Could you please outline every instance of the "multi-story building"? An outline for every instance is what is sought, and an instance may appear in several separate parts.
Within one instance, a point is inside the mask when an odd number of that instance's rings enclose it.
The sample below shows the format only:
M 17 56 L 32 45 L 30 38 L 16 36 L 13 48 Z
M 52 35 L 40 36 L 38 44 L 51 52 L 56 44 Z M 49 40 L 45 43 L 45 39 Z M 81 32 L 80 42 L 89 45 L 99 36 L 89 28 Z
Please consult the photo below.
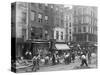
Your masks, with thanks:
M 77 42 L 81 42 L 79 43 L 83 42 L 82 43 L 86 42 L 95 43 L 97 42 L 97 7 L 87 6 L 73 6 L 73 20 L 74 18 L 73 25 L 73 29 L 74 29 L 73 33 L 74 31 L 73 36 L 73 40 Z
M 97 42 L 97 9 L 96 7 L 80 6 L 73 6 L 73 8 L 72 9 L 65 7 L 63 6 L 65 5 L 57 4 L 47 4 L 37 3 L 33 3 L 17 2 L 12 4 L 12 20 L 11 24 L 12 28 L 12 38 L 15 39 L 16 45 L 16 52 L 17 56 L 21 56 L 21 55 L 23 52 L 22 47 L 23 49 L 23 43 L 27 41 L 27 40 L 31 40 L 50 41 L 48 40 L 52 39 L 56 40 L 56 42 L 69 42 L 73 41 L 78 42 Z M 39 47 L 45 48 L 44 47 L 44 46 L 36 45 Z M 46 44 L 48 46 L 46 42 L 45 46 L 46 48 Z
M 63 25 L 64 24 L 63 21 L 63 5 L 48 4 L 36 3 L 29 3 L 21 2 L 17 2 L 13 4 L 12 5 L 13 9 L 12 7 L 13 14 L 11 14 L 16 16 L 13 17 L 12 15 L 12 20 L 14 20 L 14 23 L 12 23 L 12 30 L 15 30 L 11 32 L 14 34 L 11 36 L 15 36 L 16 40 L 16 52 L 17 56 L 22 56 L 22 53 L 26 54 L 23 51 L 23 43 L 27 41 L 28 40 L 34 40 L 47 41 L 51 39 L 56 39 L 56 41 L 60 41 L 64 42 L 65 38 L 65 31 Z M 43 45 L 42 43 L 42 48 L 46 48 Z M 38 48 L 41 47 L 38 43 Z M 56 32 L 55 34 L 55 30 L 56 28 Z M 59 37 L 59 39 L 56 38 Z M 54 35 L 57 34 L 56 36 Z M 57 33 L 58 31 L 58 35 Z M 47 45 L 46 43 L 45 45 Z M 25 49 L 24 51 L 26 51 Z
M 54 8 L 54 13 L 55 11 L 54 16 L 54 38 L 56 41 L 57 42 L 65 42 L 66 39 L 65 34 L 66 34 L 64 26 L 64 5 L 59 5 L 61 4 L 57 5 L 55 3 Z
M 14 50 L 16 51 L 12 53 L 12 56 L 15 52 L 16 54 L 14 55 L 19 56 L 21 56 L 22 52 L 22 47 L 23 43 L 27 37 L 26 36 L 26 32 L 28 24 L 27 23 L 27 4 L 25 3 L 21 3 L 17 2 L 19 3 L 12 3 L 11 8 L 12 8 L 11 11 L 11 16 L 12 14 L 11 19 L 11 30 L 12 28 L 11 35 L 12 40 L 11 38 L 12 42 L 12 46 L 13 52 Z
M 30 28 L 28 29 L 30 29 L 29 32 L 29 38 L 31 39 L 35 39 L 48 40 L 53 38 L 53 17 L 52 12 L 53 14 L 52 10 L 51 5 L 47 4 L 33 3 L 29 3 L 29 16 L 30 14 L 29 19 Z
M 71 7 L 65 7 L 64 10 L 65 8 L 64 13 L 64 26 L 66 29 L 66 42 L 70 42 L 73 41 L 73 11 Z

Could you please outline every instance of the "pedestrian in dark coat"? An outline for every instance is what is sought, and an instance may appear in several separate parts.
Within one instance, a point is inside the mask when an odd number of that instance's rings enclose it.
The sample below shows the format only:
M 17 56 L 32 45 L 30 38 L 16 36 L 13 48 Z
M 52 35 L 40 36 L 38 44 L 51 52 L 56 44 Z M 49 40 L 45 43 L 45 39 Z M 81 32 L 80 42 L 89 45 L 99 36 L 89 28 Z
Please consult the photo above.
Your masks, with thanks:
M 52 60 L 52 64 L 55 65 L 55 55 L 53 54 Z
M 64 56 L 65 62 L 64 60 L 65 64 L 68 64 L 68 59 L 69 55 L 67 54 L 65 55 Z
M 36 73 L 37 67 L 37 57 L 35 55 L 32 60 L 33 65 L 32 70 L 33 71 L 35 71 Z
M 91 51 L 88 51 L 88 64 L 91 64 Z
M 71 55 L 72 54 L 68 53 L 69 57 L 68 55 L 68 64 L 72 63 L 71 62 Z
M 72 56 L 72 60 L 74 64 L 75 57 L 75 53 L 73 51 Z
M 88 68 L 87 60 L 86 59 L 86 55 L 84 53 L 81 57 L 81 61 L 82 59 L 80 67 L 81 65 L 81 67 L 85 64 Z
M 38 55 L 37 58 L 37 68 L 39 71 L 40 61 L 40 55 Z

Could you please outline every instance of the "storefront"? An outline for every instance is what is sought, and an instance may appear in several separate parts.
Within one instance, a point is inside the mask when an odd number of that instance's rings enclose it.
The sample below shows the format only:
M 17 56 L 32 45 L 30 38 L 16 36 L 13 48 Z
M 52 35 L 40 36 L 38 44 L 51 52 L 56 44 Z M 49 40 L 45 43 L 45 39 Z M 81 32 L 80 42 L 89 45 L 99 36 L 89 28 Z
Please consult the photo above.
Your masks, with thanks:
M 66 43 L 62 42 L 55 42 L 54 44 L 53 42 L 52 50 L 52 54 L 55 53 L 61 55 L 62 55 L 67 52 L 71 50 L 70 49 L 68 45 Z
M 32 43 L 31 50 L 33 50 L 33 54 L 37 54 L 44 55 L 48 54 L 50 43 L 51 42 L 45 41 L 35 41 L 33 42 Z
M 49 41 L 43 41 L 45 40 L 40 41 L 42 40 L 35 40 L 37 41 L 30 40 L 32 41 L 28 41 L 27 45 L 24 47 L 26 47 L 23 53 L 24 56 L 28 56 L 24 54 L 28 53 L 26 54 L 30 53 L 30 59 L 35 55 L 40 54 L 38 55 L 44 56 L 48 54 L 49 53 L 50 43 Z
M 71 50 L 70 49 L 68 45 L 66 44 L 56 44 L 58 43 L 55 44 L 56 50 L 57 52 L 58 50 L 58 54 L 61 55 L 62 55 L 67 52 Z

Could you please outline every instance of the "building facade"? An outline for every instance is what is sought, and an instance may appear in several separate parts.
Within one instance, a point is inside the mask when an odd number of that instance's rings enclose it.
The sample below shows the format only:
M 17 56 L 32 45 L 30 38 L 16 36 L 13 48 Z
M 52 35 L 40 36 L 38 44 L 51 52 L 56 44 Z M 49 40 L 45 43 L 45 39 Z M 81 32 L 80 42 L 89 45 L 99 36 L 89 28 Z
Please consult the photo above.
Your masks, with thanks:
M 16 51 L 11 54 L 16 53 L 15 55 L 17 56 L 15 57 L 20 56 L 22 55 L 23 42 L 26 40 L 27 36 L 26 38 L 26 34 L 25 29 L 26 31 L 28 26 L 27 21 L 27 3 L 21 3 L 17 2 L 19 3 L 12 3 L 11 8 L 12 8 L 11 11 L 11 40 L 13 48 L 12 49 Z
M 52 5 L 48 5 L 39 3 L 29 3 L 29 36 L 28 34 L 30 40 L 31 39 L 35 39 L 48 40 L 53 38 L 53 15 L 50 15 L 54 12 L 51 12 L 52 8 L 50 6 Z
M 64 26 L 64 5 L 59 5 L 61 4 L 57 5 L 59 4 L 56 5 L 55 3 L 54 8 L 54 13 L 55 11 L 54 16 L 54 38 L 56 41 L 57 42 L 65 42 L 66 40 L 66 33 L 65 29 L 66 29 Z
M 61 42 L 65 42 L 65 33 L 63 19 L 64 18 L 63 13 L 63 5 L 48 4 L 36 3 L 29 3 L 21 2 L 17 2 L 13 4 L 12 7 L 13 14 L 12 15 L 12 37 L 15 37 L 16 39 L 16 55 L 18 56 L 22 56 L 23 54 L 23 47 L 24 49 L 23 44 L 28 40 L 32 40 L 39 41 L 37 40 L 44 41 L 49 41 L 50 39 L 57 39 L 55 40 Z M 56 38 L 55 37 L 55 35 L 58 30 L 58 33 L 60 34 L 56 35 Z M 59 38 L 58 40 L 57 38 L 58 36 Z M 41 45 L 36 45 L 39 46 Z
M 83 43 L 84 42 L 97 43 L 97 7 L 83 6 L 73 6 L 73 20 L 74 18 L 73 25 L 73 31 L 74 29 L 73 33 L 74 31 L 73 36 L 73 40 L 77 42 L 82 42 Z
M 64 5 L 58 4 L 50 4 L 34 3 L 16 2 L 11 5 L 12 9 L 12 15 L 11 20 L 12 20 L 11 24 L 12 28 L 12 33 L 11 37 L 16 40 L 16 50 L 17 56 L 21 56 L 23 52 L 23 43 L 27 41 L 27 40 L 31 40 L 50 41 L 52 39 L 57 41 L 55 42 L 73 42 L 71 41 L 78 42 L 82 42 L 80 43 L 86 42 L 90 42 L 92 43 L 97 42 L 97 9 L 96 7 L 84 6 L 72 6 L 72 8 L 64 7 Z M 38 44 L 37 46 L 39 46 Z
M 70 42 L 73 41 L 73 9 L 69 7 L 65 7 L 64 10 L 65 8 L 64 13 L 64 26 L 66 29 L 66 42 Z

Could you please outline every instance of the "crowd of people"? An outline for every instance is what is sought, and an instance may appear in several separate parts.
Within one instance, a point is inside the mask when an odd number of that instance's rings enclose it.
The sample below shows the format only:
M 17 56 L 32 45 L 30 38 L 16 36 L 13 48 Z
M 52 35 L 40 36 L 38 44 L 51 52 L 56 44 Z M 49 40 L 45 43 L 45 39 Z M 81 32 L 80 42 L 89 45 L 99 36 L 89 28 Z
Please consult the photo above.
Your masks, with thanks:
M 91 54 L 92 54 L 91 50 L 81 50 L 77 51 L 73 50 L 68 50 L 70 51 L 66 51 L 61 54 L 55 52 L 44 55 L 43 56 L 39 54 L 36 54 L 32 56 L 32 53 L 27 51 L 26 54 L 27 55 L 29 56 L 30 54 L 30 56 L 32 59 L 31 58 L 32 62 L 32 71 L 33 71 L 37 72 L 35 71 L 39 70 L 41 62 L 42 63 L 45 65 L 54 65 L 63 64 L 67 65 L 71 63 L 75 63 L 76 57 L 80 57 L 79 58 L 81 62 L 80 65 L 81 67 L 85 65 L 84 64 L 88 67 L 90 63 L 91 65 Z M 24 63 L 24 65 L 27 65 L 29 63 L 25 61 L 24 62 L 23 57 L 21 57 L 21 58 L 16 60 L 17 63 L 22 63 L 20 64 Z
M 47 55 L 43 58 L 45 60 L 41 62 L 44 62 L 44 65 L 50 65 L 51 64 L 51 65 L 58 65 L 58 64 L 62 64 L 63 63 L 67 65 L 71 63 L 75 63 L 76 57 L 79 57 L 80 60 L 82 62 L 79 64 L 80 65 L 80 67 L 83 67 L 85 65 L 86 67 L 88 67 L 90 63 L 91 64 L 91 55 L 92 55 L 92 52 L 91 51 L 87 51 L 85 50 L 80 52 L 80 54 L 76 53 L 75 51 L 71 51 L 71 52 L 66 52 L 61 55 L 60 55 L 57 53 L 53 53 L 52 56 Z M 37 57 L 35 56 L 35 58 L 37 58 L 37 60 L 36 61 L 37 62 L 37 65 L 36 65 L 36 62 L 35 65 L 32 67 L 37 66 L 38 67 L 37 70 L 39 69 L 39 62 L 41 61 L 41 57 L 39 55 Z M 51 61 L 51 63 L 48 62 Z M 37 60 L 39 60 L 37 61 Z M 33 57 L 34 58 L 34 57 Z M 34 59 L 33 59 L 34 60 Z M 34 63 L 33 64 L 34 64 Z
M 34 57 L 33 55 L 32 62 L 33 60 L 33 66 L 32 71 L 35 71 L 39 69 L 39 66 L 40 62 L 44 63 L 44 65 L 56 65 L 64 63 L 65 64 L 70 64 L 71 62 L 74 63 L 75 61 L 75 55 L 74 50 L 72 53 L 68 52 L 64 53 L 61 55 L 57 54 L 59 53 L 54 53 L 51 55 L 46 55 L 44 58 L 42 57 L 38 54 L 37 53 Z

